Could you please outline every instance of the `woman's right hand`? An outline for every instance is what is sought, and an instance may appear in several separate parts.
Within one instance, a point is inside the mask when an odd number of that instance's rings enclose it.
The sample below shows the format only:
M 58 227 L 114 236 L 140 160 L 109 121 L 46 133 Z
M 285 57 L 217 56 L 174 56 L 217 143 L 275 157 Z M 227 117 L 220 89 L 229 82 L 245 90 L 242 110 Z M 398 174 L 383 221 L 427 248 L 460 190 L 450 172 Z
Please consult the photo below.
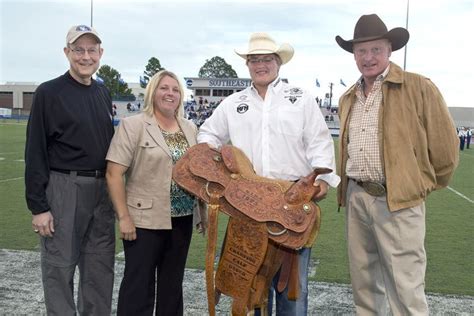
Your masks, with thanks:
M 135 240 L 137 238 L 136 233 L 136 229 L 134 224 L 133 221 L 130 216 L 123 216 L 125 217 L 119 219 L 119 223 L 120 237 L 121 239 L 129 241 Z

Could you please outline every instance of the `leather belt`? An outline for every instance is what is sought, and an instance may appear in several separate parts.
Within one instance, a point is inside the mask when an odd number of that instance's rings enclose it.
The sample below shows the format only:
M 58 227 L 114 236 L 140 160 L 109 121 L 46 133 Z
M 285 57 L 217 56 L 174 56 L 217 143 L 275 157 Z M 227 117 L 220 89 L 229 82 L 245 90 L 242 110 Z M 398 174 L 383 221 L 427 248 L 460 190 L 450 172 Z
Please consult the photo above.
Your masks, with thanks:
M 370 181 L 362 181 L 351 178 L 348 179 L 355 181 L 357 185 L 358 185 L 362 187 L 367 193 L 373 196 L 377 196 L 377 197 L 385 195 L 387 191 L 385 186 L 387 185 L 376 182 Z
M 77 176 L 89 177 L 100 178 L 104 178 L 105 176 L 105 170 L 79 170 L 81 171 L 67 170 L 63 169 L 51 168 L 51 170 L 57 172 L 65 174 L 70 174 L 74 172 L 78 175 Z

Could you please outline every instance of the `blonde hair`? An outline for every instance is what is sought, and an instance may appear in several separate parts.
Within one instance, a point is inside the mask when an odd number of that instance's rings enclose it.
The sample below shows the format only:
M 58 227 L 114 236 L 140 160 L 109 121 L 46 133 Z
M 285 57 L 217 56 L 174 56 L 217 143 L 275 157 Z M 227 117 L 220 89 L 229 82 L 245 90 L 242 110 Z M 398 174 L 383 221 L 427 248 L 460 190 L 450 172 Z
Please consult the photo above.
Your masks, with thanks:
M 180 93 L 179 104 L 177 109 L 175 112 L 175 117 L 184 117 L 184 108 L 183 104 L 184 96 L 184 91 L 181 83 L 177 76 L 173 72 L 166 70 L 162 70 L 153 75 L 153 76 L 148 83 L 145 93 L 144 104 L 143 111 L 149 115 L 152 116 L 154 112 L 154 106 L 153 102 L 156 89 L 163 78 L 167 76 L 177 81 Z

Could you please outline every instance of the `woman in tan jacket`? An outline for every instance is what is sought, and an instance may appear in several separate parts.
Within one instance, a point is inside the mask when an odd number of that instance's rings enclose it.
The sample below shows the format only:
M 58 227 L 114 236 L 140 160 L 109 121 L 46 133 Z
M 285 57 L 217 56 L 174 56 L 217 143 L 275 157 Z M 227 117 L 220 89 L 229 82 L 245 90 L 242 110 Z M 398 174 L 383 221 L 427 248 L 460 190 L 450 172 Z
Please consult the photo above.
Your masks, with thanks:
M 117 315 L 152 315 L 156 305 L 156 315 L 183 315 L 183 301 L 182 286 L 185 265 L 192 234 L 192 227 L 196 226 L 202 233 L 204 229 L 201 214 L 202 209 L 195 198 L 181 189 L 171 179 L 173 165 L 185 152 L 188 148 L 196 143 L 197 127 L 191 122 L 184 119 L 183 100 L 183 89 L 175 73 L 163 70 L 153 76 L 147 86 L 143 113 L 122 119 L 107 154 L 108 163 L 106 176 L 111 198 L 119 221 L 120 236 L 123 240 L 125 256 L 125 267 L 124 276 L 120 287 Z

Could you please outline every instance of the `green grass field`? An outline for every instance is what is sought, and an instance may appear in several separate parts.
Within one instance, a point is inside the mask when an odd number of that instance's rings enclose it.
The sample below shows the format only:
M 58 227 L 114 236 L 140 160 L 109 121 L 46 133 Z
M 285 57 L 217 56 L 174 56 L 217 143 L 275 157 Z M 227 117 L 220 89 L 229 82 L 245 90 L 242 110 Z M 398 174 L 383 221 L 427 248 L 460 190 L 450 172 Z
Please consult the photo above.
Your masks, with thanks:
M 460 294 L 474 296 L 474 175 L 474 148 L 461 152 L 459 165 L 449 189 L 445 189 L 431 194 L 427 202 L 427 220 L 426 247 L 428 255 L 428 264 L 426 276 L 426 291 L 448 294 Z M 31 228 L 31 213 L 27 210 L 24 195 L 24 168 L 23 155 L 26 125 L 22 123 L 0 121 L 0 244 L 0 248 L 11 249 L 38 250 L 38 240 Z M 349 278 L 344 231 L 345 220 L 344 209 L 338 212 L 335 197 L 335 190 L 332 190 L 327 199 L 320 203 L 322 210 L 322 225 L 319 237 L 312 253 L 313 258 L 317 264 L 316 280 L 321 281 L 343 283 L 350 283 Z M 194 234 L 187 264 L 189 268 L 203 269 L 206 239 L 201 236 Z M 220 216 L 220 237 L 222 237 L 226 220 L 225 216 Z M 117 251 L 121 251 L 121 242 L 117 242 Z

